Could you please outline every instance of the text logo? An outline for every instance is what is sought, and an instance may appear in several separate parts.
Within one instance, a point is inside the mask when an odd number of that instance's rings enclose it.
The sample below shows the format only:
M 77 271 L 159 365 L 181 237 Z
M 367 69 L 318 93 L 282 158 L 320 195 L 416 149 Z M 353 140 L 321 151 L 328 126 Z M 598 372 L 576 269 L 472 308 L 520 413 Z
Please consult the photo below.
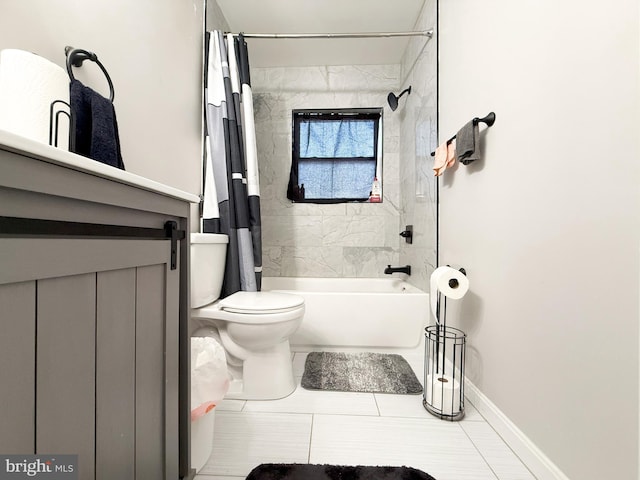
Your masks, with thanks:
M 78 460 L 77 455 L 0 455 L 0 480 L 44 479 L 51 480 L 78 480 L 77 465 Z

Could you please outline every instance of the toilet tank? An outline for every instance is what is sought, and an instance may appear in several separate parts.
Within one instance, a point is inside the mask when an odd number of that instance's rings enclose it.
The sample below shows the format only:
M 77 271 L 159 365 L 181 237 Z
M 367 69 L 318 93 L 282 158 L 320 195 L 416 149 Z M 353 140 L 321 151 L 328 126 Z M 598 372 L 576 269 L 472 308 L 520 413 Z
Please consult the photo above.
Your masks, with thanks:
M 219 298 L 223 281 L 228 240 L 228 236 L 223 234 L 191 233 L 190 260 L 190 278 L 191 308 L 198 308 L 213 302 Z

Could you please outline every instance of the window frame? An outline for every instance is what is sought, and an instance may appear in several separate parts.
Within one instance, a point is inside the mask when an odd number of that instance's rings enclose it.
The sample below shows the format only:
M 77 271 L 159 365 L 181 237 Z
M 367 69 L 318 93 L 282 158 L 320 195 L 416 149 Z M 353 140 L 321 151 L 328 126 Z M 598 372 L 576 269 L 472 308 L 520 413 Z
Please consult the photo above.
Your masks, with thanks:
M 361 203 L 369 201 L 369 195 L 365 198 L 304 198 L 296 197 L 293 186 L 298 186 L 299 170 L 300 162 L 305 160 L 350 161 L 360 159 L 375 160 L 375 175 L 382 187 L 382 166 L 383 110 L 381 106 L 371 108 L 347 108 L 325 109 L 292 109 L 292 145 L 291 172 L 286 196 L 294 203 L 311 203 L 326 204 L 349 203 Z M 331 120 L 352 119 L 377 120 L 374 125 L 374 157 L 326 157 L 300 158 L 300 146 L 299 137 L 301 120 L 310 118 Z

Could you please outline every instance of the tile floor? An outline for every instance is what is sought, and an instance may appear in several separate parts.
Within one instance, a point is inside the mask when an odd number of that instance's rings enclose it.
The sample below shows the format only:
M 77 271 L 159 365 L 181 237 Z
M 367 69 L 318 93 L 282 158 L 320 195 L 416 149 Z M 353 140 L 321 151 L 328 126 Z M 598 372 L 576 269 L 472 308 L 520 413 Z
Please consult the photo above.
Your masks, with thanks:
M 457 422 L 442 421 L 428 413 L 422 405 L 422 395 L 399 395 L 309 391 L 300 387 L 306 353 L 295 353 L 293 360 L 298 387 L 294 393 L 284 399 L 271 401 L 249 401 L 225 400 L 216 408 L 213 453 L 195 480 L 241 480 L 259 463 L 307 463 L 355 465 L 405 465 L 423 470 L 438 480 L 536 480 L 530 472 L 470 403 L 465 402 L 465 418 Z M 422 382 L 423 356 L 419 354 L 403 354 Z

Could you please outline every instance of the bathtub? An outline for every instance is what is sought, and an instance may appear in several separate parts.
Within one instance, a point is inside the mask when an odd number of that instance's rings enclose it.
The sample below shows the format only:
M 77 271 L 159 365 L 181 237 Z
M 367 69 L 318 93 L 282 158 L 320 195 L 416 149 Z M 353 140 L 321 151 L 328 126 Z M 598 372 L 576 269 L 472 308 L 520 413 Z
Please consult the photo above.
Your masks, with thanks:
M 305 298 L 305 313 L 300 329 L 290 337 L 291 347 L 337 347 L 414 348 L 420 343 L 429 319 L 429 307 L 428 294 L 398 278 L 315 278 L 293 277 L 263 277 L 262 282 L 262 290 L 295 293 Z

